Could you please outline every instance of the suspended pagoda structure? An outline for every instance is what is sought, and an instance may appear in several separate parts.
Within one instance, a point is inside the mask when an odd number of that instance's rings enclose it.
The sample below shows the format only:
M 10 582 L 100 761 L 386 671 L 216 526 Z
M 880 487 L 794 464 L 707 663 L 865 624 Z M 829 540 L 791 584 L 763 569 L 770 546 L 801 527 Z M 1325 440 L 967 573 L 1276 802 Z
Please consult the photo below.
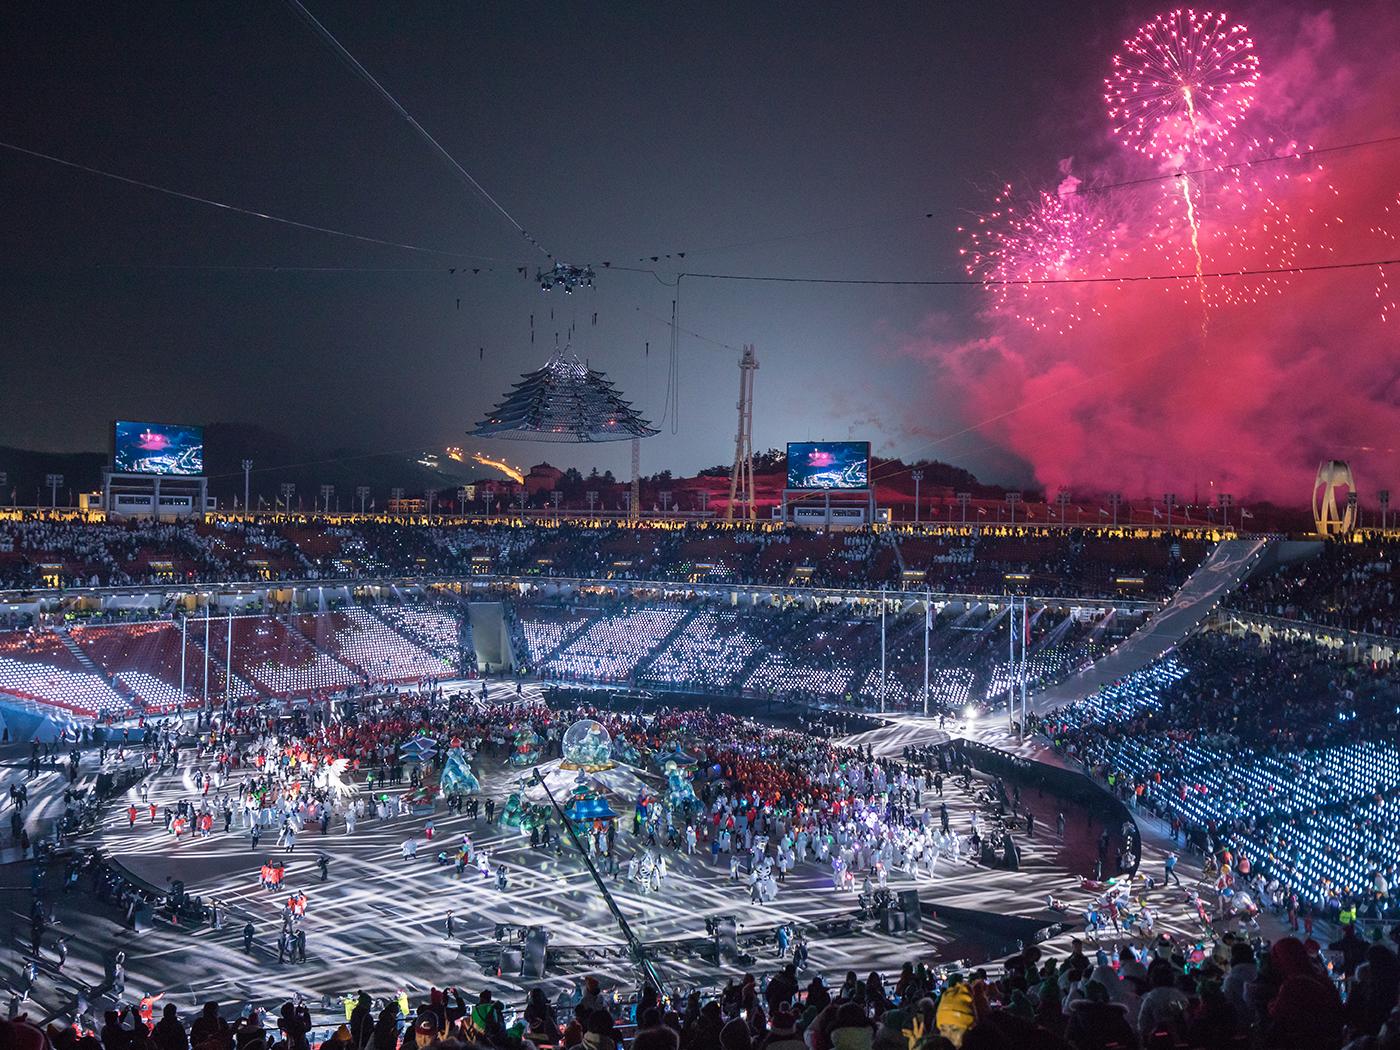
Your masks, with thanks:
M 573 443 L 624 440 L 652 436 L 659 433 L 624 400 L 604 373 L 592 369 L 566 350 L 557 353 L 541 368 L 525 375 L 473 431 L 472 436 Z

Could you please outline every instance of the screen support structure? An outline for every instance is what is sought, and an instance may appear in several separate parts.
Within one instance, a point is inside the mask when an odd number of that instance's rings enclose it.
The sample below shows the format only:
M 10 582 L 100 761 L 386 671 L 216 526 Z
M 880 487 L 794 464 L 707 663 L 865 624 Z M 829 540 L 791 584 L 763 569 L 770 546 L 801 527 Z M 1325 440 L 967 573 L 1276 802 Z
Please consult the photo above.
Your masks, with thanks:
M 868 525 L 875 521 L 876 504 L 874 489 L 784 489 L 782 496 L 782 520 L 788 524 L 803 524 L 823 527 Z M 795 512 L 800 506 L 804 511 L 801 521 Z M 863 514 L 857 521 L 851 513 L 858 510 Z
M 207 510 L 208 480 L 206 476 L 165 475 L 103 471 L 103 508 L 109 517 L 165 519 L 202 518 Z

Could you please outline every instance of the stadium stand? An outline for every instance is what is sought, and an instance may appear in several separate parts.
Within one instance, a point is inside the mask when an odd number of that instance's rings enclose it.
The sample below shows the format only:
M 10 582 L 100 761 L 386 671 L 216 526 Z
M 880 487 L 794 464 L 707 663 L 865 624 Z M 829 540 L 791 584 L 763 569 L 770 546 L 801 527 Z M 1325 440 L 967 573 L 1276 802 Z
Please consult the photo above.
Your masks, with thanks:
M 476 670 L 476 661 L 471 642 L 470 621 L 463 611 L 453 610 L 446 606 L 383 604 L 369 608 L 392 628 L 458 669 L 461 673 L 468 674 Z
M 1395 638 L 1400 636 L 1400 544 L 1373 542 L 1357 543 L 1330 542 L 1318 556 L 1284 564 L 1271 573 L 1247 581 L 1230 599 L 1232 608 Z
M 669 523 L 531 526 L 472 522 L 417 524 L 370 520 L 349 523 L 297 518 L 293 520 L 213 521 L 196 524 L 104 524 L 30 519 L 0 521 L 0 587 L 127 585 L 154 583 L 356 579 L 377 575 L 436 577 L 493 574 L 694 582 L 716 580 L 754 584 L 802 583 L 836 587 L 898 586 L 910 579 L 942 590 L 1000 594 L 1009 589 L 1055 595 L 1163 597 L 1205 556 L 1205 541 L 1170 536 L 1157 539 L 1109 539 L 1076 529 L 1048 532 L 1002 526 L 832 533 L 695 523 L 678 526 Z
M 271 696 L 284 696 L 332 691 L 361 683 L 362 677 L 345 664 L 316 649 L 311 642 L 276 619 L 268 617 L 235 617 L 232 621 L 232 663 L 237 676 Z M 219 625 L 219 631 L 228 631 L 228 626 Z M 223 634 L 214 644 L 227 640 Z
M 0 633 L 0 690 L 20 698 L 51 705 L 91 716 L 125 713 L 132 705 L 105 678 L 84 668 L 68 648 L 62 635 L 56 632 L 27 632 Z
M 300 615 L 292 618 L 291 623 L 318 648 L 360 672 L 367 679 L 377 682 L 405 682 L 456 674 L 453 663 L 415 644 L 365 609 L 350 608 L 343 611 Z
M 1208 633 L 1196 637 L 1152 665 L 1081 702 L 1048 715 L 1041 724 L 1057 747 L 1105 775 L 1124 798 L 1171 821 L 1198 848 L 1250 858 L 1254 871 L 1293 889 L 1317 905 L 1338 894 L 1363 895 L 1393 881 L 1400 852 L 1400 826 L 1386 819 L 1400 790 L 1400 722 L 1396 676 L 1390 669 L 1354 663 L 1314 645 Z

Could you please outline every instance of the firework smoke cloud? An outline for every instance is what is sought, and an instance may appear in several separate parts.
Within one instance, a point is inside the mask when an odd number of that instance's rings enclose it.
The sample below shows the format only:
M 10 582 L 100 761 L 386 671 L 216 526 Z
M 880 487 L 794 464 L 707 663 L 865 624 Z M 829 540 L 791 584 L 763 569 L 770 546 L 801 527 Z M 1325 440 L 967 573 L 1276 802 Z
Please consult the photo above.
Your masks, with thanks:
M 1104 57 L 1102 134 L 1097 140 L 1065 143 L 1062 151 L 1091 163 L 1049 160 L 1043 187 L 1003 185 L 980 216 L 961 227 L 961 264 L 986 286 L 978 336 L 950 336 L 947 319 L 932 318 L 904 349 L 925 361 L 965 414 L 947 430 L 976 426 L 985 438 L 1026 461 L 1046 488 L 1098 486 L 1133 494 L 1188 493 L 1209 483 L 1242 499 L 1303 500 L 1319 459 L 1348 458 L 1369 488 L 1400 487 L 1400 339 L 1395 302 L 1396 268 L 1349 264 L 1397 258 L 1400 247 L 1400 142 L 1376 142 L 1400 134 L 1400 79 L 1391 52 L 1400 34 L 1400 13 L 1390 4 L 1299 14 L 1264 5 L 1245 18 L 1217 11 L 1169 10 L 1130 31 L 1114 55 Z

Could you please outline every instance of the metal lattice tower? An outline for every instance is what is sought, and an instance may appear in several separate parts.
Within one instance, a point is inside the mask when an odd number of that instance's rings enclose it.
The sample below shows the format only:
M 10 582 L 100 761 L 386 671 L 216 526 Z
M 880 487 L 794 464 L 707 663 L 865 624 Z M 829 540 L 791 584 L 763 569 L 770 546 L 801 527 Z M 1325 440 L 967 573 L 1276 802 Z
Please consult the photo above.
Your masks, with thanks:
M 756 521 L 757 516 L 754 492 L 752 434 L 753 396 L 754 373 L 759 367 L 753 345 L 745 344 L 740 363 L 740 390 L 738 404 L 738 424 L 735 457 L 732 469 L 726 520 L 734 520 L 736 504 L 742 509 L 743 520 Z

